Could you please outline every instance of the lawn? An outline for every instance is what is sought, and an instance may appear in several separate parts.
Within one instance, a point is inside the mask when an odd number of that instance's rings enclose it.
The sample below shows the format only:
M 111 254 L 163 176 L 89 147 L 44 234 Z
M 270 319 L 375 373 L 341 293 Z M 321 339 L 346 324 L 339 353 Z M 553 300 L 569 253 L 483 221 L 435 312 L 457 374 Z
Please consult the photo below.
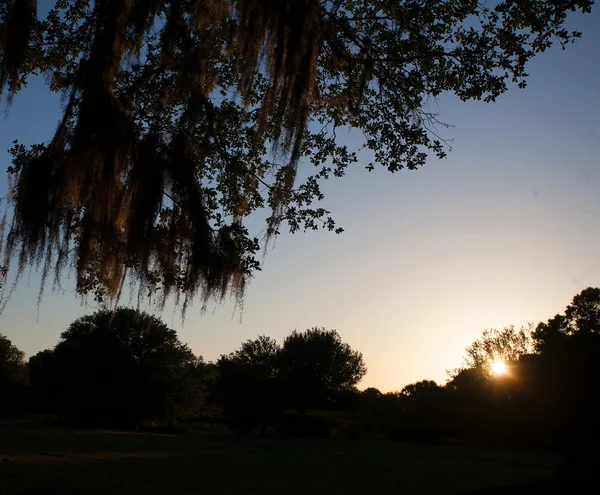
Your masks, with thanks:
M 520 451 L 495 450 L 455 446 L 433 446 L 384 441 L 307 440 L 207 435 L 203 434 L 155 435 L 102 431 L 0 429 L 0 494 L 96 494 L 117 495 L 201 494 L 208 493 L 231 494 L 452 494 L 501 487 L 512 487 L 476 493 L 545 493 L 558 459 L 550 454 Z

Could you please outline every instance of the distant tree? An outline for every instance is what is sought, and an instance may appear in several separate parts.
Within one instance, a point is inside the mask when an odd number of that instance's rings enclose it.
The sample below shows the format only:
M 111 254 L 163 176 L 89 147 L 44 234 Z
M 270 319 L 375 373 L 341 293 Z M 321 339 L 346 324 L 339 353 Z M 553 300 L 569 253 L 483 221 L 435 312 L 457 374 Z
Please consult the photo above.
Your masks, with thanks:
M 543 388 L 541 382 L 545 382 L 543 389 L 556 405 L 560 400 L 560 406 L 556 406 L 571 418 L 576 420 L 581 424 L 597 424 L 595 419 L 600 412 L 600 399 L 595 391 L 600 379 L 600 289 L 590 287 L 575 296 L 562 314 L 558 314 L 546 322 L 542 322 L 537 326 L 533 335 L 536 350 L 539 354 L 543 373 L 538 373 L 539 388 Z M 553 385 L 548 387 L 548 382 Z
M 341 177 L 358 159 L 353 147 L 336 139 L 340 129 L 355 129 L 375 158 L 365 168 L 383 167 L 391 172 L 421 167 L 429 154 L 444 158 L 447 148 L 435 129 L 439 122 L 429 103 L 447 92 L 463 100 L 494 101 L 512 85 L 525 87 L 528 61 L 557 42 L 564 48 L 581 35 L 565 28 L 568 11 L 591 12 L 593 0 L 501 0 L 489 3 L 461 0 L 395 1 L 371 0 L 214 0 L 210 1 L 124 0 L 63 0 L 55 2 L 44 17 L 38 16 L 36 0 L 6 0 L 0 3 L 0 86 L 10 98 L 25 88 L 29 76 L 38 73 L 51 91 L 62 95 L 65 102 L 54 133 L 29 147 L 16 142 L 10 174 L 9 210 L 15 212 L 4 237 L 7 261 L 17 260 L 17 277 L 26 266 L 42 265 L 45 276 L 52 270 L 57 280 L 68 266 L 75 270 L 78 292 L 117 299 L 126 281 L 138 284 L 139 294 L 160 291 L 162 300 L 173 291 L 182 294 L 183 306 L 199 291 L 203 298 L 243 295 L 246 279 L 258 269 L 258 241 L 244 223 L 255 212 L 268 207 L 267 235 L 276 235 L 284 221 L 292 231 L 322 227 L 337 230 L 328 210 L 316 205 L 323 197 L 321 182 L 332 176 Z M 302 184 L 296 184 L 297 168 L 301 158 L 315 167 Z
M 37 377 L 46 366 L 53 369 L 53 383 L 58 389 L 63 414 L 74 419 L 100 421 L 114 421 L 132 426 L 142 419 L 165 418 L 172 421 L 181 416 L 190 415 L 201 387 L 198 379 L 202 364 L 201 358 L 197 358 L 188 347 L 179 341 L 174 330 L 170 329 L 156 317 L 127 308 L 120 308 L 114 311 L 103 310 L 75 320 L 61 336 L 61 340 L 51 353 L 35 356 L 31 372 Z
M 376 399 L 380 398 L 383 394 L 382 393 L 378 388 L 374 387 L 369 387 L 361 391 L 361 395 L 363 395 L 366 397 L 370 397 Z
M 403 398 L 406 409 L 421 412 L 433 412 L 439 410 L 443 405 L 446 390 L 441 386 L 432 380 L 423 380 L 404 386 L 400 393 Z
M 27 365 L 29 381 L 32 386 L 45 386 L 50 381 L 51 381 L 55 374 L 55 363 L 53 351 L 54 350 L 49 349 L 41 351 L 30 357 Z
M 435 381 L 431 380 L 422 380 L 417 382 L 404 386 L 401 392 L 402 395 L 408 398 L 428 397 L 434 394 L 438 393 L 441 388 Z
M 449 374 L 450 376 L 445 388 L 449 391 L 449 401 L 451 409 L 465 413 L 474 413 L 491 412 L 492 402 L 494 398 L 493 393 L 493 377 L 484 372 L 479 368 L 467 368 L 466 367 L 453 370 Z
M 232 353 L 228 357 L 238 362 L 242 367 L 250 372 L 272 379 L 276 377 L 278 373 L 277 361 L 281 348 L 275 339 L 263 335 L 254 340 L 248 340 L 241 345 L 240 349 Z
M 171 356 L 172 365 L 165 364 L 168 372 L 160 371 L 163 376 L 153 378 L 154 383 L 150 386 L 155 388 L 157 382 L 162 382 L 162 391 L 166 392 L 164 398 L 158 397 L 155 417 L 162 417 L 168 419 L 171 425 L 175 424 L 176 420 L 183 419 L 193 419 L 208 412 L 207 401 L 209 393 L 208 383 L 210 372 L 201 356 L 192 358 L 193 354 L 188 348 L 189 357 L 185 357 L 183 352 L 180 356 L 181 361 L 177 364 L 178 357 Z M 162 365 L 157 363 L 152 366 L 154 370 Z M 157 390 L 151 387 L 150 391 Z
M 600 334 L 600 288 L 594 288 L 590 287 L 585 289 L 580 293 L 575 295 L 570 305 L 566 307 L 565 314 L 566 320 L 568 321 L 570 333 L 579 332 L 583 334 Z
M 561 314 L 557 314 L 546 322 L 542 322 L 538 324 L 535 330 L 532 334 L 535 352 L 547 355 L 561 353 L 567 340 L 568 336 L 567 330 L 568 324 L 565 316 Z
M 534 346 L 539 353 L 562 353 L 568 347 L 575 345 L 579 347 L 579 352 L 584 352 L 588 343 L 596 342 L 600 337 L 600 288 L 589 287 L 574 297 L 571 303 L 566 308 L 563 314 L 558 314 L 547 322 L 543 322 L 538 325 L 533 333 Z
M 6 336 L 0 334 L 0 386 L 5 385 L 20 384 L 26 382 L 27 370 L 23 352 L 16 347 Z
M 382 392 L 378 389 L 374 387 L 368 387 L 360 392 L 360 395 L 365 399 L 370 402 L 376 402 L 383 396 Z
M 449 405 L 454 410 L 471 413 L 497 413 L 506 409 L 507 403 L 514 404 L 516 396 L 521 396 L 524 384 L 517 374 L 521 372 L 521 360 L 532 352 L 533 346 L 531 334 L 534 325 L 529 325 L 518 329 L 511 325 L 500 330 L 494 329 L 483 331 L 481 337 L 466 347 L 464 360 L 461 367 L 448 371 L 449 378 L 445 388 L 450 392 Z M 506 375 L 495 375 L 493 365 L 498 362 L 503 363 L 507 369 Z
M 7 413 L 14 413 L 22 410 L 24 406 L 25 390 L 27 382 L 27 370 L 24 358 L 24 353 L 20 350 L 4 335 L 0 334 L 0 416 Z
M 549 441 L 550 436 L 560 440 L 567 433 L 577 445 L 581 438 L 600 438 L 600 427 L 597 420 L 600 410 L 600 397 L 596 392 L 600 377 L 600 289 L 588 288 L 575 296 L 564 312 L 535 327 L 531 324 L 520 329 L 510 326 L 500 330 L 487 330 L 467 348 L 462 366 L 449 372 L 449 379 L 442 391 L 435 383 L 426 380 L 409 385 L 402 390 L 403 409 L 421 412 L 434 411 L 437 406 L 443 405 L 444 416 L 452 427 L 464 430 L 465 434 L 488 435 L 499 440 L 501 436 L 512 435 L 518 441 Z M 491 365 L 496 361 L 503 361 L 507 367 L 506 373 L 495 373 Z M 587 451 L 595 445 L 595 440 L 582 447 Z
M 278 359 L 281 348 L 274 339 L 266 336 L 260 336 L 256 339 L 244 342 L 238 350 L 226 356 L 222 356 L 216 363 L 217 374 L 212 389 L 212 397 L 214 401 L 222 406 L 225 413 L 237 427 L 248 428 L 258 424 L 265 424 L 275 421 L 283 411 L 283 402 L 280 396 Z
M 366 409 L 368 411 L 376 411 L 380 409 L 381 401 L 383 395 L 380 390 L 374 387 L 369 387 L 359 392 L 360 405 L 362 409 Z
M 41 351 L 30 357 L 27 365 L 29 382 L 32 387 L 34 402 L 32 405 L 36 412 L 58 412 L 62 409 L 61 405 L 63 401 L 61 394 L 60 381 L 60 364 L 55 356 L 54 350 L 49 349 Z
M 518 330 L 512 325 L 500 330 L 494 329 L 484 330 L 481 337 L 475 341 L 465 349 L 465 354 L 463 365 L 459 368 L 448 372 L 450 377 L 454 377 L 464 369 L 473 369 L 487 377 L 493 375 L 493 363 L 500 361 L 509 366 L 513 363 L 517 362 L 520 357 L 532 352 L 533 346 L 531 335 L 533 326 L 522 327 Z
M 288 406 L 302 412 L 310 408 L 330 407 L 336 405 L 347 391 L 353 390 L 365 374 L 367 370 L 361 353 L 352 349 L 348 344 L 343 342 L 339 334 L 334 330 L 327 330 L 323 328 L 314 328 L 301 332 L 295 331 L 284 340 L 279 359 L 279 365 L 281 372 L 281 381 Z
M 204 419 L 210 421 L 222 421 L 223 417 L 223 409 L 222 404 L 215 400 L 214 395 L 219 376 L 219 370 L 216 362 L 203 362 L 195 368 L 195 374 L 199 382 L 194 383 L 200 386 L 199 393 L 194 394 L 195 401 L 191 403 L 194 414 L 188 414 L 187 416 L 192 417 L 196 416 L 197 419 Z
M 381 410 L 388 413 L 392 413 L 396 414 L 401 410 L 402 406 L 405 401 L 405 396 L 401 392 L 395 391 L 383 393 L 379 400 Z

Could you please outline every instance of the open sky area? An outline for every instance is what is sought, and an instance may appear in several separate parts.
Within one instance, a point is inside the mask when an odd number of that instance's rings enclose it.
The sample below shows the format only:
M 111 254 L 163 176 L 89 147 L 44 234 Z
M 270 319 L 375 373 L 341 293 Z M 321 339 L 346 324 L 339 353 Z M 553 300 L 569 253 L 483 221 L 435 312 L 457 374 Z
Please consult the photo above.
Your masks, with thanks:
M 562 311 L 576 293 L 589 286 L 600 286 L 600 118 L 600 17 L 597 12 L 588 16 L 573 16 L 567 27 L 583 31 L 583 38 L 563 52 L 558 45 L 532 61 L 527 89 L 513 87 L 495 103 L 461 102 L 450 95 L 439 98 L 439 118 L 454 127 L 439 130 L 445 138 L 454 140 L 447 160 L 431 159 L 421 170 L 391 174 L 381 167 L 370 173 L 363 168 L 371 159 L 365 152 L 344 178 L 328 181 L 325 204 L 345 233 L 313 232 L 281 235 L 266 253 L 262 269 L 250 283 L 241 313 L 230 300 L 210 307 L 203 315 L 199 305 L 190 308 L 184 323 L 171 305 L 160 316 L 177 331 L 180 339 L 208 361 L 235 350 L 241 342 L 265 333 L 281 342 L 288 333 L 316 326 L 337 329 L 344 340 L 363 353 L 369 370 L 360 387 L 375 386 L 383 391 L 400 390 L 405 384 L 426 378 L 444 383 L 447 371 L 460 365 L 464 349 L 486 329 L 543 321 Z M 56 344 L 62 331 L 75 319 L 98 308 L 93 302 L 83 306 L 66 278 L 64 295 L 47 291 L 38 307 L 39 273 L 24 276 L 0 318 L 0 332 L 29 355 Z M 45 90 L 43 80 L 31 80 L 27 90 L 17 95 L 10 108 L 3 103 L 0 124 L 0 196 L 7 192 L 5 168 L 11 163 L 7 150 L 15 138 L 26 144 L 47 141 L 53 134 L 61 107 L 59 99 Z M 349 134 L 340 139 L 354 142 L 356 135 Z

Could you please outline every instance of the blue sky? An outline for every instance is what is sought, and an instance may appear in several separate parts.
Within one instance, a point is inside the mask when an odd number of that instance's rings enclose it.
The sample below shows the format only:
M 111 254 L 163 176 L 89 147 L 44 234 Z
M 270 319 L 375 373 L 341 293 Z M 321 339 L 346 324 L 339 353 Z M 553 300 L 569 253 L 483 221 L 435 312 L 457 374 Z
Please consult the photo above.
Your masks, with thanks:
M 190 308 L 184 325 L 171 306 L 161 315 L 197 353 L 210 361 L 237 348 L 243 340 L 265 334 L 281 340 L 292 331 L 317 326 L 337 329 L 345 340 L 364 354 L 369 370 L 362 386 L 376 386 L 385 391 L 399 389 L 406 384 L 426 377 L 444 382 L 447 370 L 460 365 L 464 348 L 485 329 L 542 321 L 563 310 L 577 292 L 588 286 L 600 286 L 600 118 L 600 54 L 600 17 L 595 13 L 588 17 L 574 16 L 568 27 L 584 31 L 583 39 L 563 52 L 557 46 L 529 64 L 529 85 L 524 91 L 514 87 L 494 104 L 463 103 L 448 95 L 440 100 L 440 118 L 455 127 L 442 131 L 445 137 L 454 138 L 453 150 L 444 161 L 432 159 L 422 169 L 391 174 L 380 168 L 369 174 L 365 169 L 367 155 L 342 179 L 333 179 L 325 186 L 327 207 L 346 230 L 342 235 L 321 232 L 280 236 L 267 253 L 262 270 L 249 285 L 241 318 L 230 301 L 210 308 L 202 315 L 198 306 Z M 97 308 L 81 305 L 72 292 L 62 295 L 47 292 L 37 313 L 38 275 L 23 280 L 0 319 L 0 331 L 28 354 L 53 346 L 70 321 Z M 43 90 L 43 81 L 35 81 L 18 97 L 0 121 L 0 160 L 3 171 L 10 162 L 5 151 L 15 137 L 26 143 L 45 141 L 52 135 L 60 109 L 58 100 Z M 6 191 L 6 176 L 0 172 L 0 195 Z

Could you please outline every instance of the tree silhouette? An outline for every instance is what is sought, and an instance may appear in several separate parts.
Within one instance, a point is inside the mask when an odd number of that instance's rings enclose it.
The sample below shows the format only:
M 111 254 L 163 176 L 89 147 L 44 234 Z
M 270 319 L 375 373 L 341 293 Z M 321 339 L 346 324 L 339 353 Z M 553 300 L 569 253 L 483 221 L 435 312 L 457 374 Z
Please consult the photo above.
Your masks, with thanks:
M 590 334 L 596 334 L 600 333 L 600 288 L 595 288 L 589 287 L 574 297 L 571 304 L 565 309 L 565 315 L 570 324 L 571 332 L 578 332 Z
M 14 412 L 22 408 L 24 396 L 23 392 L 27 383 L 27 370 L 24 358 L 24 353 L 20 350 L 4 335 L 0 334 L 0 415 Z
M 537 326 L 533 336 L 536 350 L 540 355 L 544 372 L 543 381 L 550 381 L 553 385 L 547 393 L 561 401 L 561 411 L 580 425 L 595 426 L 597 415 L 600 411 L 600 401 L 594 390 L 600 378 L 600 289 L 590 287 L 575 296 L 564 312 Z
M 198 292 L 206 300 L 231 293 L 241 298 L 247 278 L 260 267 L 255 257 L 260 245 L 244 225 L 246 216 L 270 207 L 266 230 L 268 236 L 276 235 L 283 221 L 293 230 L 337 227 L 327 211 L 314 203 L 323 198 L 320 183 L 332 175 L 341 176 L 357 158 L 353 151 L 336 140 L 337 128 L 358 128 L 375 157 L 368 170 L 378 164 L 393 172 L 423 166 L 428 152 L 444 157 L 444 141 L 436 135 L 437 116 L 428 111 L 428 102 L 447 91 L 463 99 L 491 101 L 506 91 L 511 81 L 524 87 L 527 61 L 557 41 L 563 47 L 581 35 L 564 28 L 568 10 L 590 12 L 593 0 L 503 0 L 491 6 L 458 0 L 408 1 L 232 0 L 191 1 L 145 0 L 65 0 L 56 3 L 43 20 L 37 17 L 36 0 L 8 0 L 0 3 L 0 85 L 10 98 L 23 88 L 31 73 L 45 76 L 50 90 L 64 96 L 65 105 L 55 133 L 46 142 L 28 147 L 18 143 L 14 147 L 8 210 L 15 212 L 3 236 L 5 264 L 15 260 L 17 278 L 27 266 L 43 266 L 42 288 L 50 271 L 58 280 L 66 267 L 75 267 L 79 293 L 118 299 L 126 279 L 138 284 L 139 296 L 157 292 L 161 303 L 171 292 L 183 293 L 183 308 Z M 303 184 L 294 184 L 300 158 L 316 166 Z
M 417 382 L 407 385 L 401 390 L 401 395 L 405 400 L 404 402 L 406 409 L 420 413 L 427 412 L 432 412 L 440 410 L 444 403 L 446 389 L 432 380 L 422 380 Z
M 466 353 L 462 367 L 449 372 L 451 378 L 465 369 L 473 369 L 485 376 L 491 376 L 493 373 L 493 363 L 499 361 L 509 365 L 518 361 L 520 357 L 531 352 L 533 347 L 531 335 L 532 329 L 532 324 L 527 327 L 522 327 L 518 330 L 512 325 L 501 330 L 493 329 L 483 331 L 481 338 L 476 340 L 464 350 Z
M 26 382 L 27 371 L 23 352 L 16 347 L 8 338 L 1 334 L 0 335 L 0 385 L 15 384 Z
M 427 397 L 438 392 L 441 387 L 433 380 L 422 380 L 417 382 L 404 386 L 401 391 L 402 395 L 408 398 Z
M 223 407 L 225 413 L 237 428 L 247 429 L 258 424 L 264 425 L 274 422 L 283 411 L 283 401 L 280 393 L 278 360 L 280 347 L 274 339 L 260 335 L 257 339 L 244 342 L 240 349 L 226 356 L 222 356 L 217 363 L 217 377 L 213 386 L 212 399 Z
M 52 349 L 41 351 L 30 357 L 27 365 L 29 382 L 32 388 L 33 407 L 36 412 L 56 413 L 62 410 L 66 401 L 61 397 L 61 373 L 60 362 L 58 362 Z
M 283 390 L 286 397 L 286 405 L 302 412 L 310 408 L 330 407 L 340 402 L 348 391 L 352 391 L 365 374 L 367 370 L 361 353 L 352 349 L 347 343 L 342 342 L 340 335 L 334 330 L 327 330 L 323 328 L 314 328 L 301 332 L 295 331 L 285 339 L 279 357 L 279 365 Z
M 126 308 L 119 308 L 113 312 L 104 310 L 80 318 L 73 322 L 61 336 L 61 340 L 54 349 L 34 356 L 31 361 L 31 371 L 34 384 L 47 385 L 56 393 L 59 407 L 66 417 L 76 420 L 113 422 L 134 427 L 140 419 L 165 418 L 171 420 L 193 413 L 192 409 L 202 393 L 198 372 L 202 365 L 201 359 L 195 357 L 189 348 L 177 339 L 176 333 L 155 317 Z
M 588 288 L 575 296 L 564 312 L 536 326 L 530 325 L 517 330 L 511 326 L 501 330 L 485 330 L 481 337 L 466 348 L 466 356 L 462 367 L 449 372 L 450 378 L 447 384 L 453 409 L 465 413 L 500 413 L 505 417 L 538 425 L 549 425 L 575 433 L 585 431 L 591 432 L 597 430 L 596 420 L 600 405 L 595 389 L 600 377 L 600 289 Z M 489 364 L 496 360 L 504 361 L 508 368 L 506 375 L 495 376 Z
M 362 407 L 366 409 L 371 411 L 375 411 L 379 409 L 380 405 L 383 395 L 380 390 L 374 387 L 369 387 L 360 392 L 360 399 Z
M 500 330 L 494 329 L 484 330 L 481 337 L 466 347 L 462 366 L 448 372 L 449 378 L 445 388 L 451 393 L 449 404 L 453 410 L 457 410 L 463 413 L 505 413 L 508 406 L 513 407 L 531 385 L 523 381 L 521 375 L 531 376 L 531 362 L 524 364 L 522 360 L 530 355 L 533 349 L 532 336 L 532 324 L 518 329 L 511 325 Z M 496 375 L 493 368 L 494 362 L 502 362 L 507 368 L 506 375 Z
M 537 326 L 533 335 L 536 350 L 541 353 L 561 353 L 568 346 L 577 345 L 585 352 L 586 343 L 596 341 L 596 336 L 600 335 L 600 289 L 589 287 L 574 297 L 571 303 L 565 310 L 564 314 L 558 314 L 547 322 L 541 323 Z

